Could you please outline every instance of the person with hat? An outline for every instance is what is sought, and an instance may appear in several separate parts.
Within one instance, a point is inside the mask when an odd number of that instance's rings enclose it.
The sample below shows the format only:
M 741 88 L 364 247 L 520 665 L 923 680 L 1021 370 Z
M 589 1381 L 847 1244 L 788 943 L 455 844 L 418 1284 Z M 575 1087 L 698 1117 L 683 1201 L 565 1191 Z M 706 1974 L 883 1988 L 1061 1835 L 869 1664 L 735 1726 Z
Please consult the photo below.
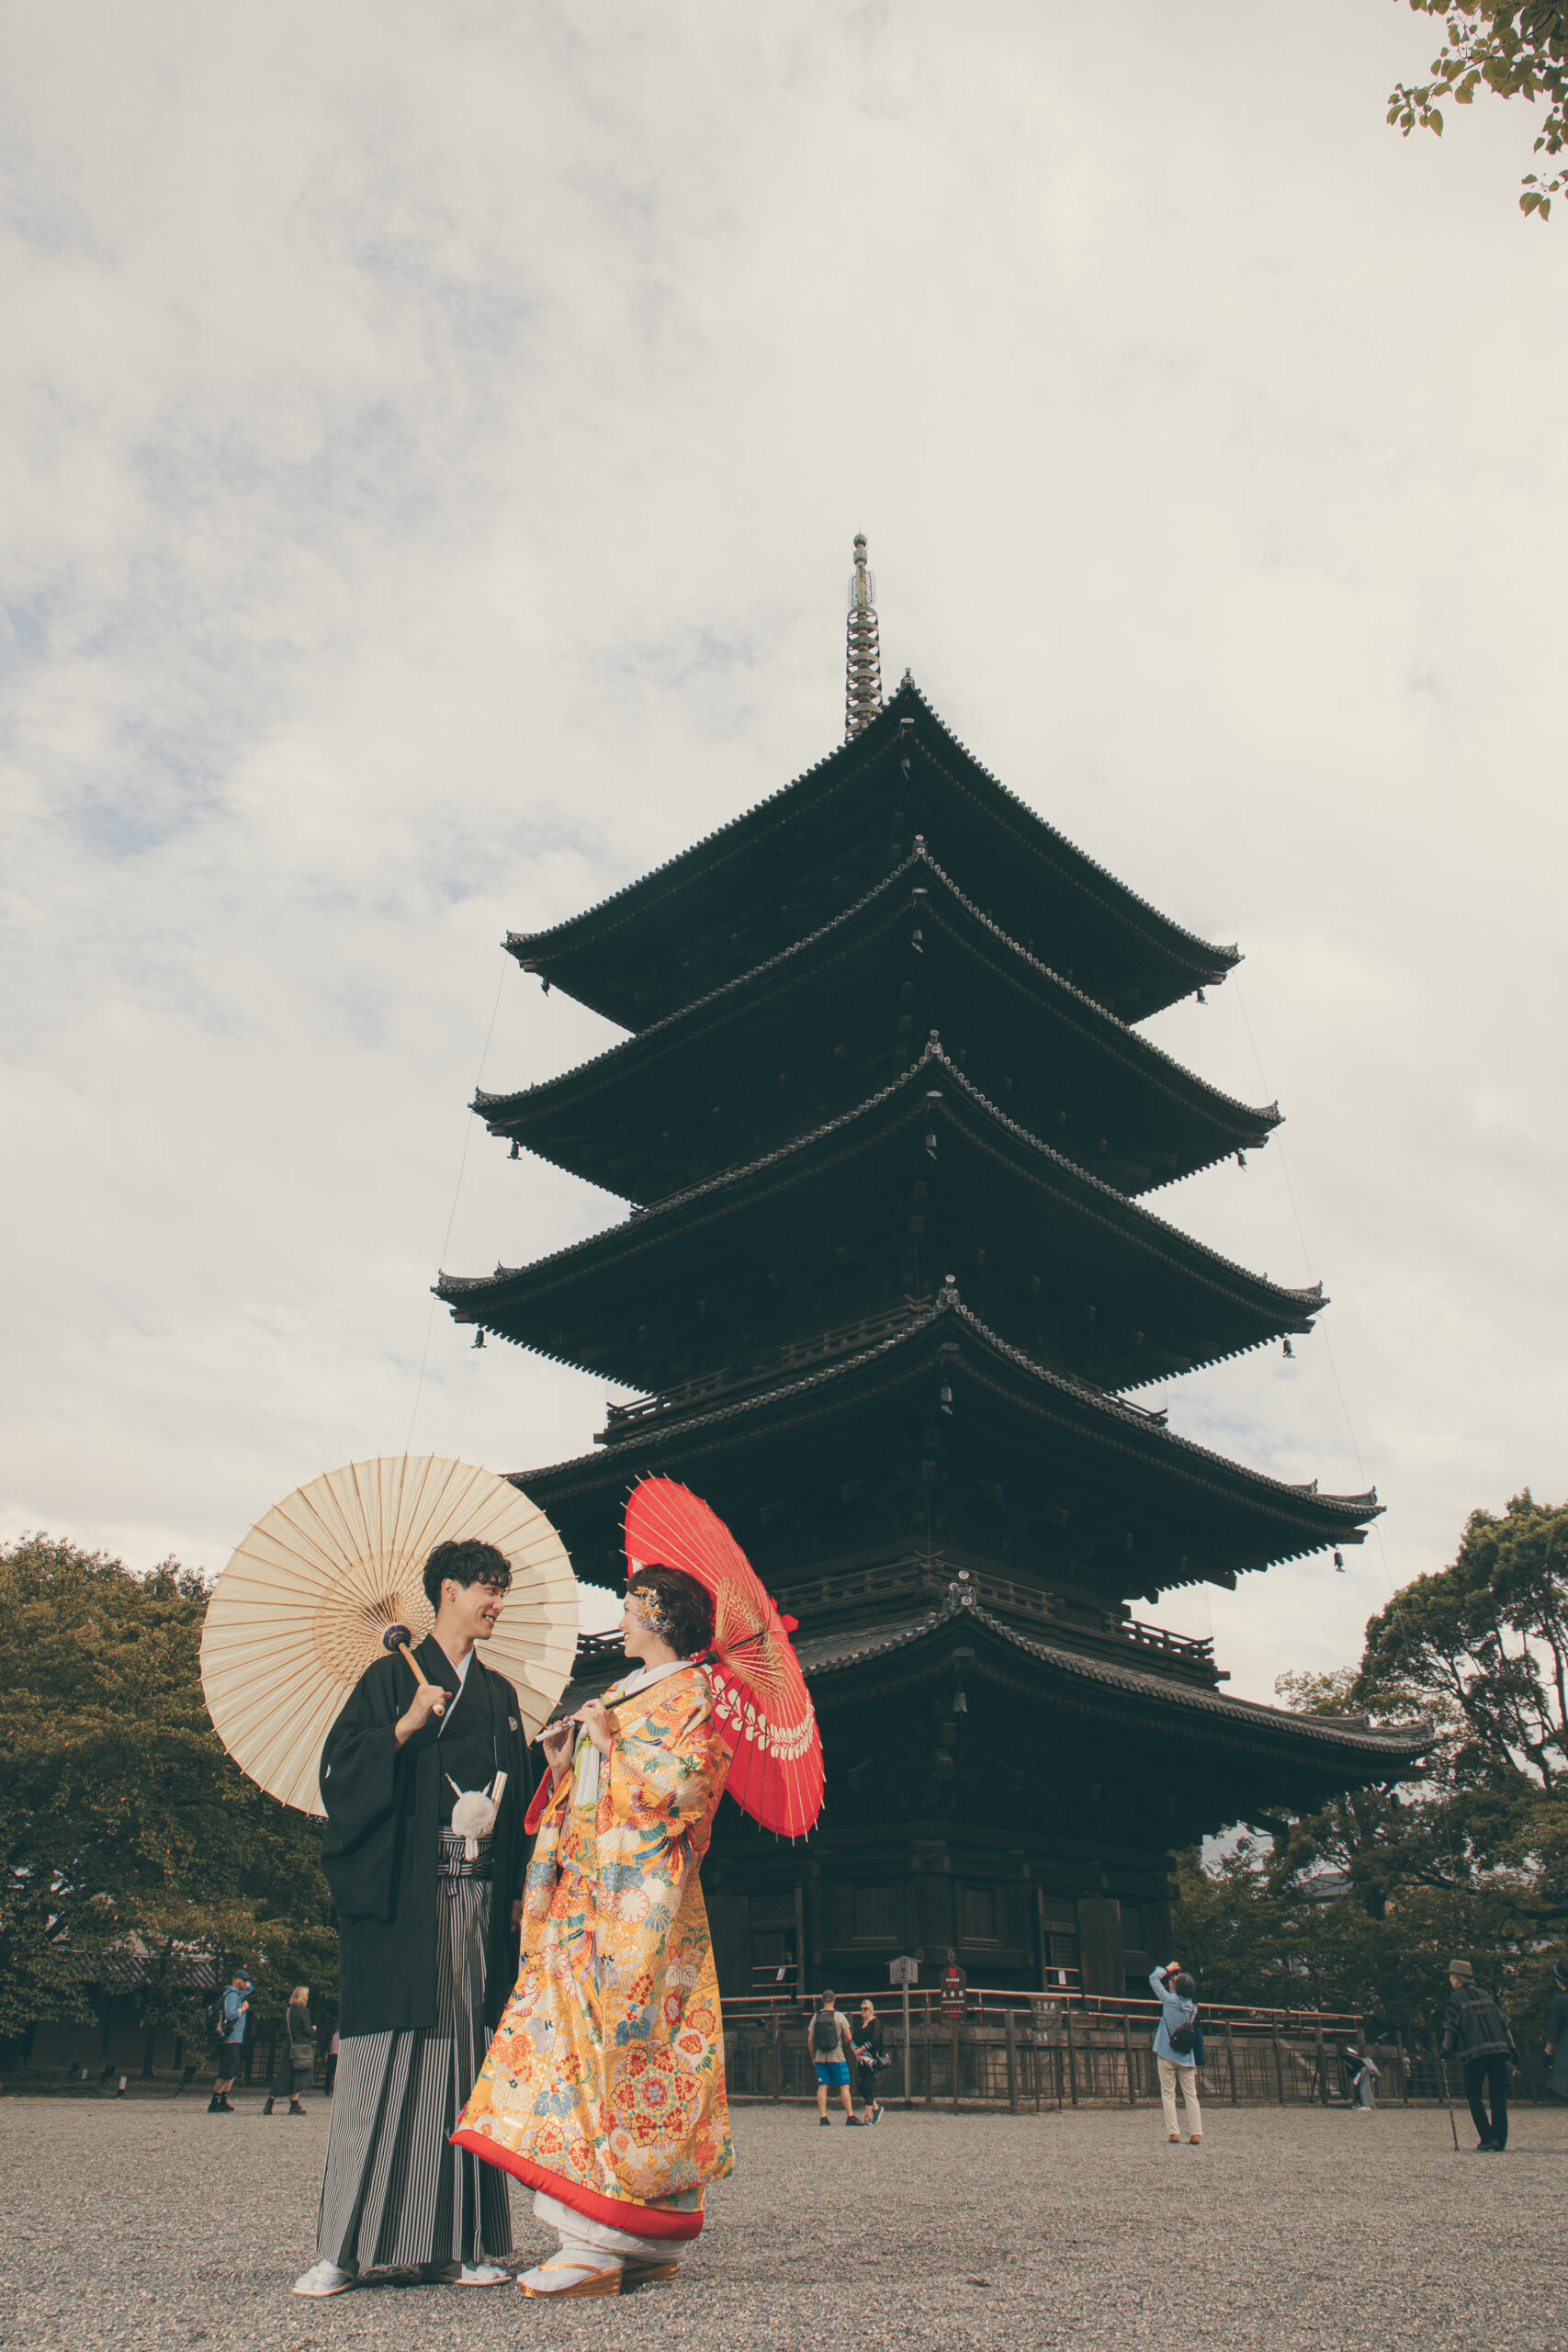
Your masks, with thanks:
M 1549 2011 L 1546 2030 L 1545 2057 L 1551 2070 L 1547 2086 L 1554 2097 L 1568 2100 L 1568 1962 L 1560 1960 L 1553 1964 L 1553 1993 Z
M 1197 2089 L 1200 2031 L 1195 1980 L 1174 1961 L 1151 1972 L 1149 1983 L 1161 2006 L 1161 2018 L 1151 2045 L 1156 2054 L 1168 2143 L 1179 2143 L 1181 2136 L 1178 2122 L 1177 2091 L 1179 2085 L 1190 2145 L 1202 2143 L 1201 2112 Z
M 207 2108 L 208 2115 L 233 2115 L 228 2098 L 240 2070 L 240 2052 L 244 2048 L 246 2021 L 250 2015 L 252 1984 L 249 1968 L 237 1968 L 229 1981 L 229 1988 L 212 2005 L 212 2037 L 218 2045 L 218 2073 Z
M 1456 2053 L 1461 2057 L 1465 2093 L 1478 2133 L 1478 2153 L 1503 2153 L 1508 2138 L 1507 2075 L 1510 2063 L 1517 2064 L 1518 2054 L 1510 2022 L 1495 1997 L 1475 1983 L 1472 1964 L 1456 1957 L 1449 1962 L 1448 1975 L 1451 1990 L 1443 2025 L 1442 2053 L 1445 2059 Z

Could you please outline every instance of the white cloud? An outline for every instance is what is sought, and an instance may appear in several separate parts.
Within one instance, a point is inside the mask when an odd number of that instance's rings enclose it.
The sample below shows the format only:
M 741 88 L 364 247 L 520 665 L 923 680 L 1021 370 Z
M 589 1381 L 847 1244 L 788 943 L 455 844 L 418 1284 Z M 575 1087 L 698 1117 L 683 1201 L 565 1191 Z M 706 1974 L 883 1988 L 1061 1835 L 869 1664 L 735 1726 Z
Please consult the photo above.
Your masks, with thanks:
M 403 1443 L 473 1082 L 500 985 L 486 1082 L 516 1084 L 592 1051 L 604 1024 L 501 968 L 497 939 L 585 905 L 788 778 L 837 739 L 848 537 L 870 531 L 890 674 L 906 664 L 983 759 L 1089 850 L 1196 930 L 1245 945 L 1241 988 L 1284 1145 L 1355 1442 L 1317 1339 L 1173 1390 L 1175 1425 L 1261 1464 L 1384 1493 L 1392 1576 L 1440 1565 L 1472 1504 L 1568 1487 L 1559 1366 L 1562 799 L 1556 786 L 1562 238 L 1514 214 L 1529 114 L 1482 105 L 1439 146 L 1389 134 L 1380 100 L 1432 40 L 1404 11 L 1328 0 L 1313 21 L 1223 0 L 1193 25 L 1161 9 L 801 6 L 761 18 L 703 7 L 281 6 L 251 18 L 157 2 L 131 13 L 66 3 L 13 25 L 6 245 L 4 662 L 10 1306 L 0 1521 L 214 1566 L 269 1501 L 325 1465 Z M 494 1348 L 477 1354 L 437 1316 L 415 1442 L 510 1467 L 581 1449 L 602 1387 Z M 1349 1657 L 1389 1586 L 1373 1544 L 1337 1578 L 1319 1561 L 1213 1598 L 1213 1623 L 1239 1689 Z M 463 1271 L 534 1256 L 606 1220 L 604 1198 L 475 1136 L 446 1261 Z M 1302 1253 L 1274 1151 L 1165 1194 L 1159 1205 L 1235 1256 L 1296 1278 Z M 1159 1020 L 1160 1040 L 1241 1094 L 1259 1087 L 1235 989 Z

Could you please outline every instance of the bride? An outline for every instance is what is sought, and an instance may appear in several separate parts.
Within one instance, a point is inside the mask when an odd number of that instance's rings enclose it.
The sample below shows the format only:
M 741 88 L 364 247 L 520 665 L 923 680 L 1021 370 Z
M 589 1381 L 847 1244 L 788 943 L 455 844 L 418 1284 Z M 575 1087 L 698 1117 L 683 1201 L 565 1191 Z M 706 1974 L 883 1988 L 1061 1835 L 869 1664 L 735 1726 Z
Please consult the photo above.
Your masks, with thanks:
M 453 2140 L 533 2188 L 536 2216 L 560 2235 L 559 2252 L 520 2278 L 528 2296 L 607 2295 L 650 2278 L 667 2279 L 703 2227 L 705 2187 L 733 2170 L 717 1984 L 698 1871 L 729 1762 L 714 1717 L 712 1681 L 702 1661 L 713 1638 L 712 1600 L 695 1577 L 659 1566 L 632 1575 L 621 1625 L 625 1650 L 639 1668 L 542 1735 L 549 1773 L 527 1815 L 537 1838 L 527 1876 L 519 1980 Z

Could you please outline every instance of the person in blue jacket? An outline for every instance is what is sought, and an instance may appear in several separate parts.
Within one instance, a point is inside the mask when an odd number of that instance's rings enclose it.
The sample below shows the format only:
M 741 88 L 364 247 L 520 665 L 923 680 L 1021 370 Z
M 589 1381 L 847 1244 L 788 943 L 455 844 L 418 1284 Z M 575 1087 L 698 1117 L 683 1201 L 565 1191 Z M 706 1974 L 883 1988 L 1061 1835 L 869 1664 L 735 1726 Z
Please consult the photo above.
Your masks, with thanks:
M 1174 1962 L 1152 1970 L 1149 1981 L 1163 2013 L 1152 2044 L 1157 2063 L 1168 2142 L 1179 2144 L 1181 2134 L 1178 2122 L 1177 2088 L 1179 2082 L 1190 2144 L 1201 2144 L 1202 2133 L 1201 2110 L 1196 2089 L 1198 2026 L 1195 1982 Z
M 235 2113 L 228 2097 L 238 2075 L 248 2025 L 248 2011 L 253 1981 L 248 1970 L 236 1970 L 221 2001 L 221 2015 L 216 2025 L 217 2074 L 208 2112 Z

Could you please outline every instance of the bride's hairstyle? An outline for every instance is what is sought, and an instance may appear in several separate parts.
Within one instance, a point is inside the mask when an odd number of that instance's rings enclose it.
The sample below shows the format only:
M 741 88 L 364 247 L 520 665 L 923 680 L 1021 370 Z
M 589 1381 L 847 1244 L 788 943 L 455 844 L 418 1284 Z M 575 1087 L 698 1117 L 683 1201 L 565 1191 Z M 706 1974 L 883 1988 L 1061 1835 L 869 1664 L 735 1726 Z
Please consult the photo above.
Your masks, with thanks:
M 628 1594 L 647 1594 L 660 1621 L 658 1631 L 682 1658 L 697 1657 L 708 1649 L 713 1639 L 714 1615 L 712 1599 L 701 1583 L 691 1575 L 660 1565 L 639 1568 L 629 1580 Z

